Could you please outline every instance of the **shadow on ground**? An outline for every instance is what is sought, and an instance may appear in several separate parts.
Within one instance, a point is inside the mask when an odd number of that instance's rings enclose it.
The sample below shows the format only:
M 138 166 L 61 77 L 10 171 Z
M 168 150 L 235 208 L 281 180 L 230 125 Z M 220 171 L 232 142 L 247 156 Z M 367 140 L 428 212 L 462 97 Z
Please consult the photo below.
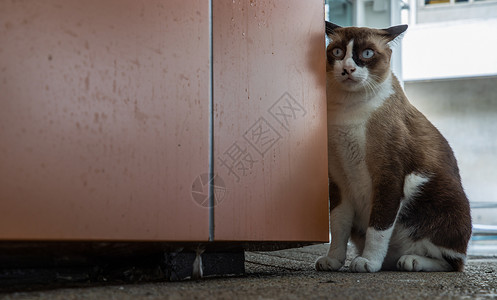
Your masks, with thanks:
M 0 295 L 0 299 L 176 299 L 379 299 L 497 299 L 497 257 L 473 257 L 468 260 L 465 272 L 459 273 L 427 273 L 381 272 L 373 274 L 357 274 L 348 272 L 347 268 L 339 272 L 316 272 L 313 268 L 313 263 L 318 256 L 326 253 L 327 244 L 292 249 L 269 252 L 246 252 L 245 259 L 246 275 L 237 277 L 205 278 L 196 281 L 162 282 L 138 284 L 95 286 L 56 289 L 47 291 L 17 292 Z M 348 261 L 354 254 L 350 253 Z

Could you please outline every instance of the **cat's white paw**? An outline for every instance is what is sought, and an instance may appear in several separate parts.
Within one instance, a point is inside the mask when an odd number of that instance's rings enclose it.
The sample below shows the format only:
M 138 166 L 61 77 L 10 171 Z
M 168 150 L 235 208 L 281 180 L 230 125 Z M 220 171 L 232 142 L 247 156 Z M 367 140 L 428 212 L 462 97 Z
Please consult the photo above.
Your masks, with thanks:
M 336 271 L 340 269 L 343 265 L 339 260 L 326 256 L 322 256 L 317 259 L 315 263 L 315 267 L 317 271 Z
M 417 260 L 418 256 L 416 255 L 404 255 L 398 260 L 397 265 L 398 270 L 405 271 L 415 271 L 417 272 L 422 270 L 422 266 L 421 262 Z
M 365 273 L 366 272 L 378 272 L 381 268 L 381 263 L 376 262 L 372 261 L 360 256 L 358 256 L 351 262 L 350 266 L 350 270 L 353 272 Z

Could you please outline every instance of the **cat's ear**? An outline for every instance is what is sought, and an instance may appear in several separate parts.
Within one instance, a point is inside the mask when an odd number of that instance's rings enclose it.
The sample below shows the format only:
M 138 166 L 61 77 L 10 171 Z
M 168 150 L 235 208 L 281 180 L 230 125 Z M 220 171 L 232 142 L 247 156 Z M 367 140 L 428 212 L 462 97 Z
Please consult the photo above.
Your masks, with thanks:
M 326 25 L 325 30 L 326 34 L 329 35 L 333 34 L 335 29 L 341 28 L 341 27 L 333 23 L 326 21 L 325 20 Z
M 393 26 L 382 30 L 385 32 L 384 36 L 385 36 L 388 42 L 387 44 L 392 48 L 393 47 L 400 43 L 408 27 L 408 25 L 396 25 L 398 26 Z
M 408 26 L 408 25 L 403 24 L 405 25 L 399 25 L 390 27 L 386 29 L 384 29 L 388 34 L 394 38 L 403 33 L 407 30 Z

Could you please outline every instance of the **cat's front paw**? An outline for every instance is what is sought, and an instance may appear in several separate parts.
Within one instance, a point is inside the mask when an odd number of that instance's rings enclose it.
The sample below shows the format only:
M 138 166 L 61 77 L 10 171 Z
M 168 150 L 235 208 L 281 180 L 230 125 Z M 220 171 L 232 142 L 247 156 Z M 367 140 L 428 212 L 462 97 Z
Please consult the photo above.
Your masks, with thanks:
M 372 273 L 373 272 L 378 272 L 381 268 L 381 263 L 378 263 L 374 261 L 369 260 L 363 257 L 358 256 L 351 262 L 350 266 L 350 270 L 353 272 L 363 273 L 368 272 Z
M 340 269 L 343 265 L 343 263 L 338 260 L 337 259 L 326 256 L 322 256 L 317 259 L 315 263 L 315 267 L 317 271 L 336 271 Z

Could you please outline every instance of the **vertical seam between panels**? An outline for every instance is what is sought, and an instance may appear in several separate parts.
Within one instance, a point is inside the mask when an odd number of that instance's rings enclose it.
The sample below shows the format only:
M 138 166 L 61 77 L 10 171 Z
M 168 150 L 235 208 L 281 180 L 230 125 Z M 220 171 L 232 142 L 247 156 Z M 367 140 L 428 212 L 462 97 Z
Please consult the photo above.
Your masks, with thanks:
M 208 185 L 209 191 L 208 190 L 209 197 L 209 241 L 214 241 L 214 195 L 214 84 L 213 61 L 213 23 L 212 0 L 209 0 L 208 8 L 209 36 L 209 173 Z

